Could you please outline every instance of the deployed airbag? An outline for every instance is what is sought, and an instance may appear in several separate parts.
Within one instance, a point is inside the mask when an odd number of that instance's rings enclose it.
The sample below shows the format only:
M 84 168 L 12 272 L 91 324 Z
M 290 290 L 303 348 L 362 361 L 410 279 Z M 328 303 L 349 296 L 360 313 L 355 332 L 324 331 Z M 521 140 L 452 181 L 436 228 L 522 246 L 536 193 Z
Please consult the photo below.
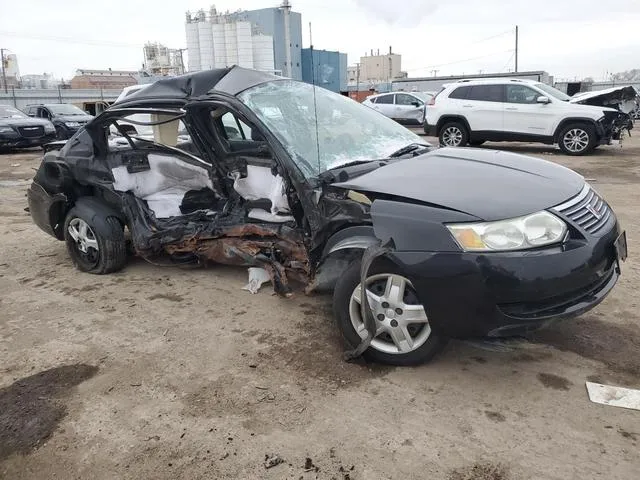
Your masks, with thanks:
M 149 154 L 148 161 L 150 169 L 145 171 L 132 173 L 128 171 L 126 166 L 115 167 L 112 171 L 115 180 L 113 186 L 116 191 L 126 192 L 130 191 L 138 198 L 145 200 L 157 218 L 167 218 L 182 215 L 180 207 L 187 192 L 193 190 L 198 190 L 205 188 L 214 189 L 208 173 L 204 168 L 195 166 L 169 155 Z

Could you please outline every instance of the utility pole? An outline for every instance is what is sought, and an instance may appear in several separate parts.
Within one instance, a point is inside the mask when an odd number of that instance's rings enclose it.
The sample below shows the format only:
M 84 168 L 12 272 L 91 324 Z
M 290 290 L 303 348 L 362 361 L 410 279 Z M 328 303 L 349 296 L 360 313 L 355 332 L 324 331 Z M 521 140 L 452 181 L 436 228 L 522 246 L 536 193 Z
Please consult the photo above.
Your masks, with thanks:
M 0 64 L 2 68 L 2 76 L 4 88 L 4 93 L 8 93 L 7 81 L 6 79 L 5 60 L 4 53 L 5 49 L 1 48 L 0 49 Z
M 439 70 L 435 69 L 433 69 L 432 71 L 431 69 L 432 76 L 435 77 L 436 77 Z
M 313 49 L 312 35 L 312 31 L 311 22 L 309 22 L 309 33 L 310 49 L 311 65 L 312 83 L 315 87 L 316 81 L 315 74 L 314 61 L 315 63 Z M 288 2 L 284 2 L 287 3 L 288 5 Z
M 515 71 L 517 74 L 518 70 L 518 25 L 516 25 L 515 28 Z
M 290 17 L 291 9 L 291 5 L 288 0 L 284 0 L 280 7 L 283 12 L 284 33 L 285 37 L 284 39 L 285 43 L 285 56 L 286 76 L 291 78 L 292 74 L 291 44 Z

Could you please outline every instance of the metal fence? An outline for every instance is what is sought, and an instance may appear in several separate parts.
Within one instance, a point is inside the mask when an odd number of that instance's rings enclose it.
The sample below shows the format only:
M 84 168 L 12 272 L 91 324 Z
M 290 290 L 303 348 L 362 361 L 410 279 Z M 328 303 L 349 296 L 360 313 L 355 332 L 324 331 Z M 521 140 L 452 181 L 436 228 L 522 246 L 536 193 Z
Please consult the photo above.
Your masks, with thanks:
M 122 90 L 104 89 L 27 89 L 9 88 L 7 93 L 0 89 L 0 104 L 11 105 L 19 109 L 23 109 L 27 105 L 31 104 L 64 103 L 82 104 L 87 103 L 98 102 L 113 103 Z

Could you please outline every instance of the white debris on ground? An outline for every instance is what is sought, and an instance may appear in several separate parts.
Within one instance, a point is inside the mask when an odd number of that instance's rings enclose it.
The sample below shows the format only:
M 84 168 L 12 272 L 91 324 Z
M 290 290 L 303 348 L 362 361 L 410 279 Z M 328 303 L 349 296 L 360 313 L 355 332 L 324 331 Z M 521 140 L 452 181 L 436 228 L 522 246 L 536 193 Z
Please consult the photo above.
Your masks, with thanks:
M 261 286 L 265 283 L 270 281 L 270 275 L 265 269 L 256 267 L 252 267 L 248 269 L 249 275 L 249 283 L 241 289 L 246 290 L 253 294 L 257 294 Z
M 589 382 L 586 382 L 586 386 L 590 400 L 595 403 L 629 409 L 640 410 L 640 390 L 613 386 Z

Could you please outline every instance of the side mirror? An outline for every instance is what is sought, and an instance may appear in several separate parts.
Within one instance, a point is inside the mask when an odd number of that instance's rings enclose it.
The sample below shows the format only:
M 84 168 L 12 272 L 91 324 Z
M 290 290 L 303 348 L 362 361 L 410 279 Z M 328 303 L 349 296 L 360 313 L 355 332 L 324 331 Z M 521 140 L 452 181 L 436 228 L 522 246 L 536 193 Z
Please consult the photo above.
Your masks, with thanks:
M 26 114 L 30 117 L 34 117 L 37 115 L 34 113 L 28 113 Z
M 546 104 L 551 103 L 549 97 L 545 96 L 538 96 L 536 100 L 537 103 Z
M 412 101 L 414 102 L 411 102 L 411 105 L 415 107 L 419 107 L 421 106 L 420 102 L 416 101 Z

